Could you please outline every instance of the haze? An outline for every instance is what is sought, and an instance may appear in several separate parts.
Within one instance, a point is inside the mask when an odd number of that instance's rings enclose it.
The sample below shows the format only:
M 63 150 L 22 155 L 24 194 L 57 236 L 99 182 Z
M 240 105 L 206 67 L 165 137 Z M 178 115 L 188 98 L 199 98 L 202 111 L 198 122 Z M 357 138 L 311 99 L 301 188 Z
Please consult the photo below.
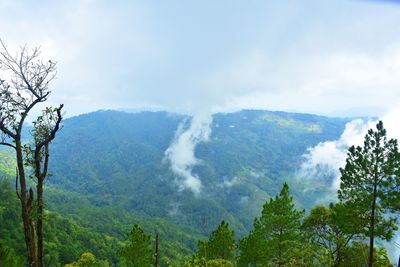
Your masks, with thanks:
M 0 0 L 1 15 L 0 20 L 0 36 L 10 48 L 17 50 L 19 45 L 42 46 L 43 56 L 58 62 L 58 79 L 52 84 L 53 92 L 51 104 L 65 103 L 68 116 L 100 109 L 141 108 L 156 108 L 187 113 L 225 111 L 247 108 L 309 112 L 320 114 L 347 116 L 363 115 L 378 116 L 400 103 L 398 91 L 400 87 L 400 34 L 399 30 L 400 6 L 394 1 L 350 1 L 346 0 L 316 1 L 96 1 L 44 1 Z

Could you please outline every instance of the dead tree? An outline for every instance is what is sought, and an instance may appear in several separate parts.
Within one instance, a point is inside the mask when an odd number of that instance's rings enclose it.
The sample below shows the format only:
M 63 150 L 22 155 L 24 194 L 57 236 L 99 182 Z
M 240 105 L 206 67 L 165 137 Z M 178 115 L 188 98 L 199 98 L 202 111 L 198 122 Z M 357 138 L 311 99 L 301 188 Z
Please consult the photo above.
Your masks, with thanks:
M 40 48 L 29 49 L 25 46 L 21 47 L 20 51 L 13 56 L 4 43 L 0 39 L 0 76 L 0 100 L 0 145 L 8 146 L 15 151 L 17 167 L 16 182 L 16 192 L 21 204 L 22 217 L 24 234 L 27 251 L 28 265 L 34 267 L 43 267 L 43 186 L 48 173 L 49 155 L 49 145 L 60 128 L 63 104 L 56 108 L 46 108 L 41 115 L 33 122 L 32 137 L 30 142 L 22 143 L 22 133 L 27 117 L 35 106 L 46 101 L 50 95 L 49 84 L 56 76 L 56 63 L 51 61 L 44 62 L 40 60 Z M 29 187 L 27 180 L 30 176 L 36 184 L 36 197 L 33 189 Z M 26 173 L 27 165 L 33 168 L 33 174 Z

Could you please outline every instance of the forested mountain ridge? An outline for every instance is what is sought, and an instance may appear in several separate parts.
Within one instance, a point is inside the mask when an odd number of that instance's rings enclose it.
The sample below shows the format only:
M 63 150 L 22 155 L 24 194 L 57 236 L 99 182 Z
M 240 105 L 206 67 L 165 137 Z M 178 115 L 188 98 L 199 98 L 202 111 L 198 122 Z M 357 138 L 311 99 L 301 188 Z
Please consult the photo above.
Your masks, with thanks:
M 164 153 L 171 143 L 179 124 L 183 121 L 190 122 L 188 117 L 164 112 L 125 113 L 113 111 L 102 111 L 79 116 L 65 120 L 64 127 L 52 146 L 51 178 L 50 183 L 60 188 L 83 194 L 89 198 L 90 202 L 98 206 L 116 206 L 128 211 L 134 211 L 150 217 L 161 217 L 186 226 L 193 226 L 202 233 L 200 222 L 206 217 L 208 221 L 206 233 L 219 223 L 221 219 L 226 219 L 236 227 L 238 233 L 242 233 L 251 225 L 253 216 L 259 212 L 264 200 L 278 192 L 283 182 L 291 179 L 303 160 L 301 156 L 311 147 L 322 141 L 337 139 L 343 131 L 347 119 L 329 118 L 304 114 L 250 110 L 245 110 L 240 112 L 214 115 L 210 140 L 196 146 L 195 154 L 202 162 L 192 170 L 200 177 L 205 189 L 198 198 L 189 191 L 179 191 L 175 179 L 175 175 L 165 161 Z M 295 198 L 301 206 L 312 206 L 312 194 L 302 195 L 300 191 L 301 184 L 297 183 L 294 188 Z
M 62 130 L 52 144 L 50 167 L 51 175 L 47 185 L 47 208 L 69 219 L 83 235 L 100 234 L 99 238 L 114 240 L 113 244 L 123 241 L 132 224 L 139 223 L 150 233 L 160 232 L 164 245 L 164 256 L 171 258 L 181 257 L 196 249 L 198 239 L 210 233 L 223 220 L 228 221 L 235 231 L 237 238 L 242 237 L 252 226 L 254 217 L 258 215 L 265 201 L 278 193 L 284 181 L 288 181 L 298 207 L 312 207 L 316 198 L 327 191 L 323 184 L 317 184 L 305 194 L 302 190 L 311 185 L 293 178 L 303 160 L 302 155 L 311 147 L 322 141 L 338 139 L 349 119 L 323 117 L 314 115 L 254 110 L 246 110 L 235 113 L 220 113 L 213 116 L 210 140 L 197 146 L 195 152 L 201 163 L 193 168 L 193 172 L 199 176 L 203 185 L 202 193 L 197 197 L 189 190 L 180 191 L 176 182 L 176 177 L 165 160 L 165 151 L 170 145 L 180 124 L 188 125 L 191 117 L 163 112 L 151 112 L 129 113 L 113 111 L 100 111 L 66 119 Z M 101 242 L 92 237 L 93 243 L 83 243 L 98 257 L 115 261 L 115 252 L 110 248 L 98 248 Z M 68 255 L 57 256 L 65 263 L 74 260 L 84 251 L 82 245 L 71 250 Z M 8 176 L 14 172 L 9 160 L 4 160 Z

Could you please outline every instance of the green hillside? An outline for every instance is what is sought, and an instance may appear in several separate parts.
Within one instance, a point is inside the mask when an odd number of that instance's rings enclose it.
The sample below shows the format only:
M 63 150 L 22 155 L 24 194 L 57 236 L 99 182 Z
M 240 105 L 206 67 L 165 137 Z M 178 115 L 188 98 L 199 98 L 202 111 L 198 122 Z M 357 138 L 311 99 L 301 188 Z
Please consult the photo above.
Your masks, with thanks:
M 174 175 L 164 160 L 164 153 L 170 144 L 178 126 L 185 117 L 161 112 L 146 112 L 133 114 L 107 111 L 93 113 L 66 120 L 62 130 L 53 145 L 51 168 L 54 177 L 49 181 L 56 187 L 86 195 L 91 203 L 99 207 L 117 206 L 127 211 L 139 212 L 145 216 L 165 218 L 173 222 L 199 229 L 199 224 L 206 216 L 210 228 L 206 232 L 218 224 L 221 219 L 228 219 L 242 234 L 251 224 L 251 220 L 244 219 L 257 214 L 266 198 L 278 192 L 282 182 L 288 180 L 291 184 L 293 174 L 299 167 L 302 160 L 301 156 L 307 148 L 315 145 L 322 141 L 337 139 L 343 131 L 346 120 L 322 117 L 304 114 L 247 110 L 235 113 L 214 115 L 211 138 L 209 142 L 199 144 L 196 150 L 196 156 L 203 162 L 192 171 L 200 177 L 206 193 L 196 197 L 190 192 L 177 190 Z M 314 204 L 310 195 L 303 196 L 298 189 L 294 196 L 301 206 L 309 207 Z M 236 182 L 228 187 L 224 185 L 224 180 Z M 300 189 L 301 184 L 295 184 L 294 188 Z M 178 206 L 177 212 L 170 212 Z
M 294 180 L 294 173 L 299 167 L 306 149 L 326 140 L 336 140 L 343 131 L 347 119 L 331 118 L 305 114 L 251 110 L 239 112 L 213 115 L 211 140 L 197 146 L 195 153 L 202 163 L 193 169 L 203 183 L 202 193 L 198 196 L 187 190 L 179 191 L 175 176 L 164 159 L 164 153 L 173 139 L 179 124 L 185 121 L 189 123 L 188 117 L 164 112 L 127 113 L 112 111 L 100 111 L 75 117 L 65 120 L 64 126 L 51 147 L 51 176 L 46 190 L 47 206 L 49 217 L 48 247 L 55 247 L 54 257 L 66 263 L 76 259 L 87 248 L 99 258 L 115 262 L 116 247 L 123 241 L 133 224 L 138 223 L 149 233 L 160 232 L 163 256 L 177 261 L 197 248 L 197 239 L 207 236 L 223 219 L 235 229 L 236 238 L 243 237 L 252 226 L 253 218 L 260 213 L 263 203 L 281 189 L 283 181 L 288 181 L 298 206 L 308 208 L 314 205 L 314 201 L 327 191 L 323 185 L 316 185 L 304 195 L 303 189 L 310 186 L 305 182 Z M 9 176 L 13 173 L 12 161 L 2 153 L 0 164 L 0 171 Z M 5 240 L 11 240 L 14 234 L 21 240 L 23 234 L 10 231 L 11 225 L 5 224 L 1 228 L 9 233 Z M 65 250 L 59 244 L 70 244 L 59 236 L 66 234 L 76 242 Z M 8 244 L 19 252 L 23 251 L 23 243 L 15 241 Z

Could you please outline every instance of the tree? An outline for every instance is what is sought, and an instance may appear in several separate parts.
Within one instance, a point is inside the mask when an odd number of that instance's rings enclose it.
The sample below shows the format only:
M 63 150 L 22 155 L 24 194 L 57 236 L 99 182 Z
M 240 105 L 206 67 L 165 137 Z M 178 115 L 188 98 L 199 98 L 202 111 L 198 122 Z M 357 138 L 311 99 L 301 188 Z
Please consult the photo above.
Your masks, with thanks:
M 234 231 L 229 228 L 229 224 L 224 221 L 222 221 L 218 228 L 212 232 L 210 236 L 208 241 L 204 242 L 199 241 L 199 255 L 204 257 L 208 260 L 212 259 L 216 259 L 233 260 L 236 247 L 234 239 Z
M 324 250 L 329 252 L 329 256 L 331 263 L 330 265 L 334 267 L 340 266 L 344 260 L 344 256 L 346 249 L 354 238 L 357 237 L 358 226 L 353 222 L 348 222 L 347 218 L 348 218 L 351 212 L 346 207 L 339 203 L 340 204 L 331 204 L 329 208 L 322 206 L 317 206 L 311 209 L 309 216 L 303 221 L 303 228 L 310 242 L 311 243 L 318 246 Z
M 204 258 L 206 257 L 201 257 L 197 254 L 195 254 L 188 260 L 184 262 L 183 267 L 208 267 L 208 264 L 206 259 Z
M 191 259 L 183 264 L 183 267 L 233 267 L 235 266 L 231 261 L 223 259 L 219 259 L 206 260 L 205 257 L 201 257 L 198 255 L 193 255 Z
M 92 267 L 96 266 L 96 260 L 95 256 L 92 253 L 88 252 L 84 252 L 77 261 L 69 264 L 66 264 L 65 267 Z
M 369 246 L 363 242 L 352 242 L 351 246 L 345 247 L 343 255 L 343 260 L 339 266 L 341 267 L 354 266 L 364 266 L 368 263 L 369 251 Z M 374 256 L 373 267 L 393 267 L 393 265 L 391 264 L 386 251 L 384 248 L 374 248 Z
M 263 240 L 261 240 L 261 233 L 257 233 L 257 229 L 254 229 L 245 237 L 239 241 L 238 248 L 240 252 L 238 259 L 238 267 L 256 266 L 264 261 L 265 257 L 265 252 L 263 246 Z
M 261 217 L 255 220 L 254 225 L 254 230 L 251 235 L 240 242 L 241 252 L 239 260 L 241 266 L 261 264 L 261 266 L 267 265 L 280 266 L 285 266 L 289 265 L 298 266 L 305 266 L 303 255 L 306 250 L 304 246 L 303 238 L 301 230 L 301 220 L 304 214 L 304 210 L 296 210 L 293 202 L 293 198 L 290 194 L 288 185 L 285 182 L 279 195 L 273 198 L 264 204 Z M 263 251 L 261 256 L 253 253 L 252 250 Z M 262 262 L 254 262 L 260 258 Z
M 397 217 L 390 214 L 400 211 L 398 201 L 400 198 L 400 156 L 398 148 L 397 140 L 393 139 L 388 140 L 381 120 L 376 126 L 376 130 L 370 129 L 365 137 L 363 147 L 359 146 L 353 146 L 349 148 L 345 167 L 340 169 L 341 175 L 341 182 L 338 194 L 339 200 L 349 206 L 352 210 L 357 220 L 364 222 L 361 226 L 363 232 L 369 239 L 369 251 L 368 266 L 373 266 L 374 258 L 374 241 L 375 237 L 390 240 L 397 229 L 396 223 Z
M 29 266 L 43 267 L 43 186 L 47 176 L 49 160 L 49 145 L 60 128 L 62 117 L 61 113 L 63 105 L 56 108 L 48 108 L 37 119 L 34 123 L 32 132 L 33 138 L 33 144 L 22 144 L 22 135 L 27 117 L 35 106 L 46 101 L 50 95 L 49 84 L 56 76 L 56 63 L 50 61 L 46 62 L 40 61 L 40 48 L 28 49 L 25 45 L 14 57 L 0 39 L 0 69 L 5 77 L 10 77 L 8 81 L 0 78 L 0 129 L 1 133 L 0 144 L 12 148 L 15 152 L 17 165 L 16 184 L 16 192 L 21 204 L 23 226 Z M 29 176 L 25 169 L 27 164 L 34 168 L 31 176 L 36 183 L 36 201 L 32 187 L 28 189 L 27 180 Z
M 110 266 L 108 262 L 104 260 L 98 260 L 92 253 L 88 252 L 84 252 L 76 262 L 73 262 L 69 264 L 66 264 L 65 267 L 108 267 Z
M 234 264 L 232 262 L 225 259 L 214 259 L 209 261 L 208 262 L 208 267 L 234 267 Z
M 123 261 L 127 266 L 134 267 L 141 267 L 150 266 L 153 258 L 150 240 L 150 235 L 146 235 L 143 231 L 139 225 L 135 224 L 128 237 L 128 243 L 123 247 L 119 253 Z

